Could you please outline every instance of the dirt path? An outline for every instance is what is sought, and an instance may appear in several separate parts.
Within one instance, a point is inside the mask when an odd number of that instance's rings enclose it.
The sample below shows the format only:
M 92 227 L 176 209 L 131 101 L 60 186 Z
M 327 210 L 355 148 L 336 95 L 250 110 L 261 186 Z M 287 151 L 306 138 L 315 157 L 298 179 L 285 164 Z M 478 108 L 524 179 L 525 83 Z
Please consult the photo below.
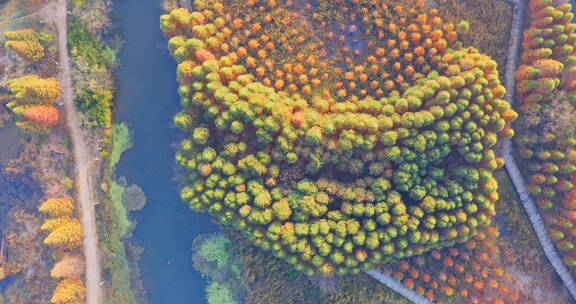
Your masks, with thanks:
M 0 26 L 4 25 L 5 24 L 11 24 L 26 19 L 31 18 L 39 14 L 39 12 L 33 12 L 33 13 L 15 18 L 11 19 L 5 19 L 0 21 Z
M 60 66 L 60 79 L 63 95 L 65 116 L 72 144 L 72 150 L 74 161 L 77 200 L 81 213 L 81 221 L 84 231 L 84 237 L 83 248 L 86 261 L 86 274 L 85 279 L 87 304 L 100 304 L 102 299 L 100 286 L 101 278 L 101 269 L 99 253 L 97 229 L 95 217 L 93 186 L 90 179 L 90 169 L 88 153 L 80 125 L 73 93 L 70 66 L 70 61 L 67 43 L 67 11 L 66 0 L 59 0 L 46 6 L 41 13 L 47 20 L 55 23 L 58 30 L 59 58 Z

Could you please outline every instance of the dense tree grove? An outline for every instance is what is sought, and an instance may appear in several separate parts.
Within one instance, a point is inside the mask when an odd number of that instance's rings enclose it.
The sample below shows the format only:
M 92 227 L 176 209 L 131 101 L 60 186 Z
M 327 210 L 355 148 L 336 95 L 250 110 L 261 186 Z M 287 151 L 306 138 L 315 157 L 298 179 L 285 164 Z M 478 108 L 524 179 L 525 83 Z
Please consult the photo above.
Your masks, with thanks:
M 298 5 L 291 1 L 281 4 L 275 1 L 221 2 L 214 0 L 196 0 L 194 13 L 178 8 L 161 17 L 161 26 L 169 41 L 169 48 L 178 63 L 177 75 L 183 110 L 174 117 L 175 124 L 191 135 L 181 143 L 176 161 L 186 169 L 185 185 L 180 196 L 195 210 L 209 212 L 223 225 L 236 227 L 255 244 L 286 260 L 298 270 L 326 275 L 352 273 L 403 258 L 466 241 L 475 235 L 479 227 L 488 225 L 495 214 L 494 203 L 498 200 L 497 183 L 491 172 L 503 166 L 503 160 L 495 156 L 494 147 L 499 138 L 513 136 L 510 124 L 517 115 L 503 99 L 505 89 L 500 83 L 496 62 L 472 48 L 465 48 L 458 40 L 458 32 L 469 30 L 466 22 L 455 25 L 443 21 L 435 10 L 425 11 L 418 2 L 389 7 L 386 1 L 342 2 L 342 16 L 324 15 L 325 0 L 316 6 L 306 5 L 302 16 L 295 12 Z M 375 38 L 366 41 L 364 48 L 348 47 L 345 36 L 334 35 L 321 40 L 322 31 L 340 23 L 345 12 L 367 12 L 361 24 L 350 25 L 350 33 L 361 30 Z
M 45 49 L 47 46 L 53 39 L 52 35 L 48 33 L 38 32 L 28 28 L 14 31 L 6 31 L 4 34 L 6 41 L 4 44 L 6 48 L 11 50 L 26 61 L 33 62 L 42 60 L 45 56 Z
M 576 24 L 572 23 L 573 15 L 570 4 L 555 5 L 552 0 L 535 0 L 530 2 L 531 22 L 530 28 L 525 32 L 523 44 L 526 49 L 521 56 L 521 65 L 516 73 L 517 85 L 523 115 L 521 133 L 517 140 L 521 156 L 528 160 L 529 191 L 534 196 L 539 207 L 547 211 L 550 227 L 549 231 L 557 246 L 564 254 L 564 260 L 572 269 L 576 269 L 576 193 L 573 186 L 576 181 L 576 129 L 574 124 L 576 99 L 576 57 L 573 50 L 576 45 Z
M 82 241 L 82 226 L 78 220 L 73 217 L 74 203 L 70 197 L 63 197 L 59 198 L 51 198 L 44 201 L 39 207 L 39 211 L 49 216 L 50 218 L 46 220 L 41 229 L 50 232 L 44 241 L 45 244 L 65 249 L 74 249 L 80 246 Z
M 8 80 L 6 84 L 8 89 L 13 94 L 13 100 L 6 105 L 21 119 L 17 122 L 17 126 L 30 131 L 41 131 L 54 126 L 59 122 L 59 111 L 54 105 L 55 101 L 61 97 L 61 89 L 58 80 L 54 78 L 42 78 L 36 75 L 26 75 L 21 77 Z
M 51 271 L 51 277 L 62 279 L 58 284 L 52 296 L 51 303 L 58 304 L 84 303 L 84 299 L 85 289 L 81 277 L 84 271 L 84 261 L 83 257 L 74 252 L 82 243 L 83 237 L 83 232 L 82 225 L 74 216 L 74 200 L 70 197 L 55 197 L 44 200 L 37 209 L 48 217 L 40 229 L 48 234 L 43 243 L 56 249 L 57 256 L 60 260 L 56 263 Z
M 26 75 L 18 78 L 7 80 L 7 88 L 14 94 L 14 98 L 19 102 L 29 104 L 33 103 L 42 104 L 50 104 L 52 103 L 61 96 L 61 91 L 58 80 L 55 78 L 42 78 L 36 75 Z

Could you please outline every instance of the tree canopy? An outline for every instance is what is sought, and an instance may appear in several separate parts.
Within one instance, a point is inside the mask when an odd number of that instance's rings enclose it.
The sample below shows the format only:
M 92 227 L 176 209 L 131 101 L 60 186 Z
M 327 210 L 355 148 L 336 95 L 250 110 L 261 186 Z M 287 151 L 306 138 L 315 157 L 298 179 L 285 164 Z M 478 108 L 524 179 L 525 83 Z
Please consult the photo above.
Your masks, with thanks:
M 503 160 L 496 157 L 494 147 L 498 139 L 514 135 L 510 125 L 517 115 L 503 98 L 505 89 L 500 83 L 496 62 L 473 48 L 465 48 L 458 40 L 458 31 L 468 30 L 466 22 L 456 26 L 442 20 L 436 11 L 384 7 L 381 17 L 365 20 L 367 31 L 388 39 L 372 40 L 363 56 L 342 60 L 328 56 L 328 45 L 306 31 L 306 24 L 295 25 L 291 4 L 261 3 L 263 10 L 240 10 L 236 19 L 227 17 L 235 11 L 216 1 L 195 1 L 195 12 L 176 9 L 161 17 L 161 26 L 168 39 L 169 48 L 178 63 L 177 75 L 183 110 L 175 116 L 175 125 L 190 133 L 190 138 L 183 141 L 176 157 L 179 164 L 187 170 L 181 196 L 193 209 L 208 212 L 223 225 L 237 228 L 254 243 L 309 274 L 346 274 L 468 240 L 495 215 L 494 203 L 498 200 L 497 183 L 491 172 L 503 166 Z M 270 37 L 277 34 L 273 20 L 279 20 L 287 30 L 277 41 Z

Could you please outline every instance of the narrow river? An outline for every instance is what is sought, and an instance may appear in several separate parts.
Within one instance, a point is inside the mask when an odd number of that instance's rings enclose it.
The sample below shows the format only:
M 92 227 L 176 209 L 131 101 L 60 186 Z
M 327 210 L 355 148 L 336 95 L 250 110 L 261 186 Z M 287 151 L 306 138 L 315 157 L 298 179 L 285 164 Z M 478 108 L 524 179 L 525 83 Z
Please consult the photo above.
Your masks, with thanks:
M 142 187 L 148 198 L 148 204 L 136 217 L 138 223 L 134 234 L 135 242 L 145 248 L 140 264 L 142 278 L 147 294 L 148 303 L 155 304 L 205 303 L 204 294 L 205 281 L 200 274 L 193 269 L 191 259 L 191 244 L 196 235 L 218 229 L 209 220 L 207 215 L 195 213 L 180 201 L 177 184 L 174 180 L 174 159 L 175 147 L 181 135 L 172 123 L 172 116 L 178 111 L 179 105 L 175 75 L 175 64 L 165 47 L 166 43 L 159 28 L 160 0 L 121 0 L 114 3 L 115 26 L 125 42 L 123 49 L 119 56 L 121 65 L 115 74 L 118 84 L 116 115 L 116 122 L 126 122 L 133 132 L 133 148 L 125 153 L 117 169 L 117 176 L 126 176 L 129 183 L 135 183 Z

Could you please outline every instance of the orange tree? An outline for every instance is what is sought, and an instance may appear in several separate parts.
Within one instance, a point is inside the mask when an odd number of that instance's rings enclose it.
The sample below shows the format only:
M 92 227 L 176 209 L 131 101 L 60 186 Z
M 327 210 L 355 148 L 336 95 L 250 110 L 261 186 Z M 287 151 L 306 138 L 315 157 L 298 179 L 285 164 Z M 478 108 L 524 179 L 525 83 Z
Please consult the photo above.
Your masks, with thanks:
M 472 238 L 463 243 L 454 246 L 446 250 L 434 250 L 424 255 L 403 260 L 398 263 L 385 267 L 384 272 L 435 303 L 445 303 L 453 301 L 457 303 L 534 303 L 529 289 L 525 289 L 527 283 L 505 269 L 513 266 L 513 259 L 507 259 L 498 241 L 499 232 L 496 224 L 483 228 Z

